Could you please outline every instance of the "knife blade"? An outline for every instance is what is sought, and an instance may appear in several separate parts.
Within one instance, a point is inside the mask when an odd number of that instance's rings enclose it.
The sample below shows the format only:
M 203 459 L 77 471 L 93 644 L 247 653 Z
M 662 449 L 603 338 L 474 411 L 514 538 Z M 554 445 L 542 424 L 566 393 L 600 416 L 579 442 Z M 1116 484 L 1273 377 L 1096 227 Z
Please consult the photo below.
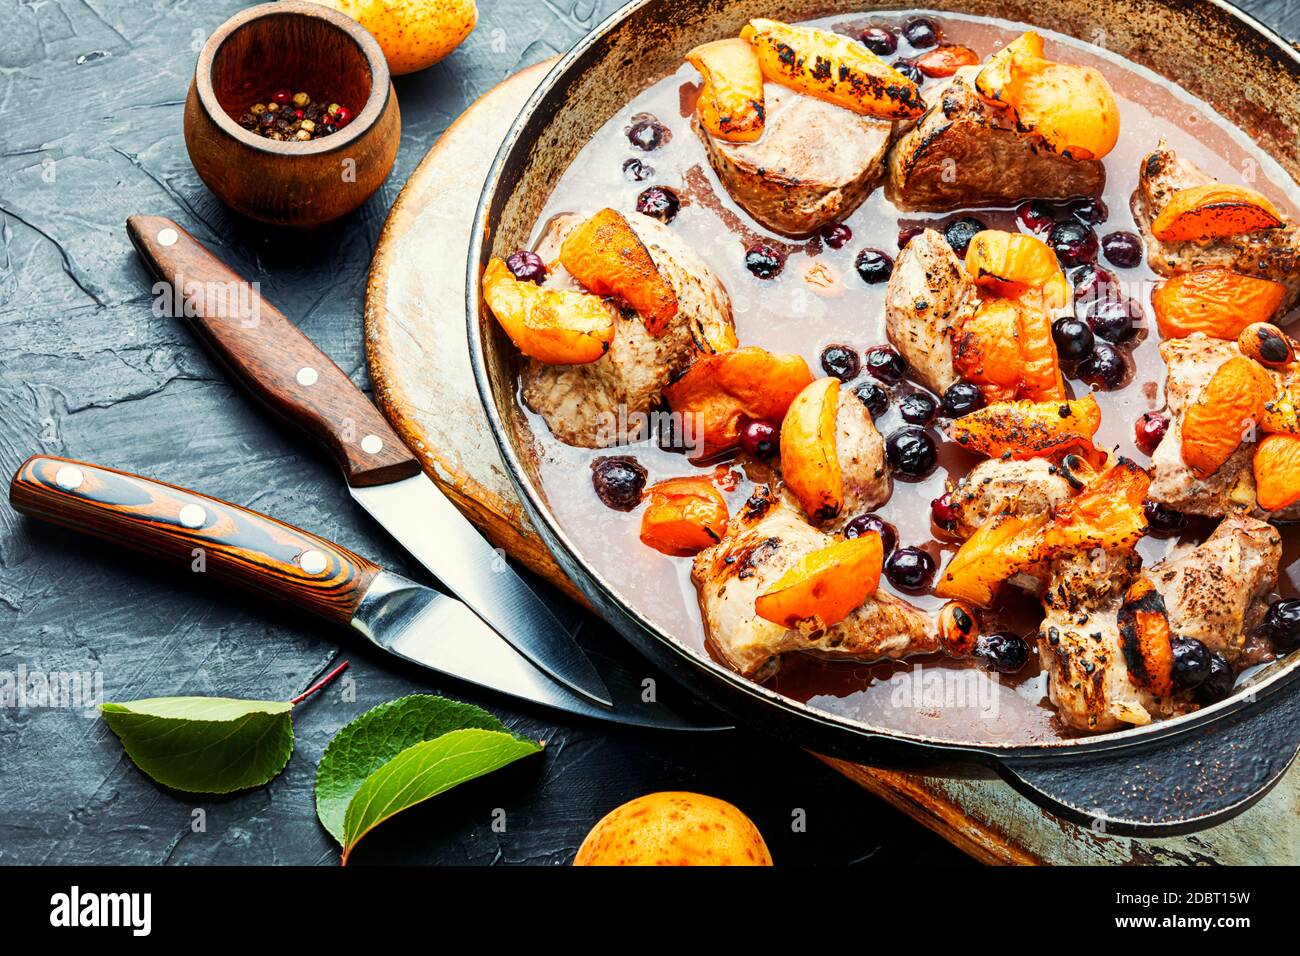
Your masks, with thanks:
M 170 285 L 174 311 L 182 312 L 202 341 L 254 395 L 273 410 L 317 439 L 341 466 L 353 497 L 422 565 L 545 674 L 597 704 L 611 706 L 610 692 L 594 666 L 552 612 L 423 472 L 418 461 L 380 413 L 350 379 L 293 324 L 175 222 L 164 217 L 136 215 L 127 220 L 128 235 L 154 276 Z
M 686 720 L 661 705 L 642 700 L 639 686 L 629 680 L 616 684 L 619 690 L 614 708 L 598 706 L 552 681 L 458 600 L 396 574 L 332 542 L 243 507 L 151 479 L 71 459 L 35 455 L 22 464 L 10 482 L 10 500 L 16 511 L 127 547 L 166 562 L 195 570 L 197 554 L 202 554 L 201 572 L 213 579 L 357 631 L 382 650 L 437 673 L 560 711 L 641 727 L 686 730 L 724 729 L 722 724 L 702 725 Z

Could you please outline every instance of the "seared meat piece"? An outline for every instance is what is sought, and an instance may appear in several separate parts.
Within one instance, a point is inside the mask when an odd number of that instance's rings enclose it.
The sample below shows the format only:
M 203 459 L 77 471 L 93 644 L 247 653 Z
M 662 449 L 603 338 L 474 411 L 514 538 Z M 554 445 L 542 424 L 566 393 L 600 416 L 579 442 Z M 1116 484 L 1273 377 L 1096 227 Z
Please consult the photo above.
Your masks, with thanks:
M 809 236 L 823 225 L 845 218 L 864 200 L 879 181 L 892 133 L 892 122 L 861 115 L 777 84 L 764 84 L 766 120 L 762 138 L 752 143 L 728 142 L 711 136 L 695 119 L 694 126 L 705 145 L 713 168 L 734 200 L 763 226 L 791 237 Z
M 777 672 L 782 654 L 801 651 L 825 658 L 868 661 L 936 651 L 939 646 L 936 623 L 926 612 L 881 590 L 842 621 L 823 631 L 787 628 L 757 616 L 754 602 L 806 554 L 831 545 L 835 539 L 806 523 L 798 512 L 764 486 L 759 488 L 738 514 L 734 516 L 722 541 L 695 557 L 691 576 L 699 591 L 701 611 L 707 638 L 725 662 L 743 676 L 762 682 Z
M 628 213 L 626 219 L 646 247 L 657 267 L 675 290 L 679 309 L 661 338 L 652 337 L 636 312 L 621 312 L 616 316 L 614 334 L 608 353 L 593 364 L 552 367 L 532 360 L 522 376 L 522 398 L 528 407 L 542 416 L 556 437 L 569 445 L 600 447 L 649 437 L 639 433 L 638 413 L 647 415 L 660 405 L 662 389 L 702 352 L 724 351 L 736 346 L 730 298 L 719 279 L 696 253 L 663 223 L 642 214 Z M 559 249 L 566 235 L 584 219 L 577 215 L 564 215 L 552 220 L 537 250 L 551 270 L 545 285 L 566 288 L 581 288 L 558 262 Z
M 1261 599 L 1276 587 L 1282 550 L 1280 533 L 1268 523 L 1237 513 L 1229 514 L 1203 544 L 1166 559 L 1144 572 L 1163 598 L 1171 634 L 1200 640 L 1212 651 L 1222 654 L 1233 665 L 1239 661 L 1248 636 L 1257 628 L 1267 608 Z
M 916 378 L 930 390 L 940 395 L 958 379 L 953 367 L 952 330 L 959 317 L 974 310 L 978 304 L 974 285 L 951 247 L 939 232 L 927 229 L 911 239 L 899 255 L 887 287 L 885 301 L 887 337 L 907 362 Z
M 1151 235 L 1151 224 L 1175 192 L 1181 189 L 1213 183 L 1214 179 L 1189 161 L 1180 159 L 1162 142 L 1141 161 L 1139 185 L 1132 198 L 1132 210 L 1137 224 L 1145 239 L 1147 259 L 1153 270 L 1165 276 L 1212 267 L 1218 267 L 1282 283 L 1290 290 L 1279 311 L 1284 312 L 1300 297 L 1300 225 L 1289 221 L 1283 228 L 1265 230 L 1213 241 L 1162 242 Z
M 871 511 L 888 501 L 892 492 L 892 477 L 887 463 L 884 442 L 869 412 L 850 390 L 840 389 L 837 412 L 837 457 L 841 470 L 844 493 L 844 504 L 835 526 L 841 526 L 856 515 Z
M 1064 556 L 1053 563 L 1049 584 L 1043 598 L 1045 613 L 1038 639 L 1040 659 L 1049 676 L 1049 697 L 1064 722 L 1072 728 L 1094 732 L 1114 730 L 1129 724 L 1142 725 L 1173 712 L 1173 703 L 1140 690 L 1131 680 L 1121 645 L 1117 615 L 1125 593 L 1140 564 L 1140 558 L 1130 550 Z
M 982 462 L 950 488 L 951 502 L 957 523 L 954 533 L 964 539 L 970 537 L 989 517 L 1000 514 L 1011 514 L 1021 517 L 1049 514 L 1057 505 L 1071 497 L 1073 493 L 1069 482 L 1057 466 L 1046 460 L 1037 458 L 1022 461 L 993 459 Z
M 1221 516 L 1236 508 L 1253 508 L 1255 499 L 1255 485 L 1251 466 L 1254 444 L 1246 441 L 1213 475 L 1200 478 L 1183 460 L 1181 425 L 1186 412 L 1223 363 L 1240 354 L 1235 343 L 1209 338 L 1202 333 L 1195 333 L 1185 338 L 1165 340 L 1159 347 L 1167 366 L 1165 393 L 1170 419 L 1169 429 L 1152 456 L 1152 480 L 1148 495 L 1153 500 L 1181 512 L 1213 516 Z
M 925 94 L 930 107 L 917 123 L 896 141 L 889 158 L 889 197 L 901 208 L 939 210 L 976 205 L 1013 203 L 1025 197 L 1061 198 L 1102 193 L 1106 174 L 1100 160 L 1075 161 L 1052 151 L 1038 133 L 1018 130 L 1011 111 L 991 105 L 977 93 L 974 84 L 980 66 L 960 68 L 947 84 Z

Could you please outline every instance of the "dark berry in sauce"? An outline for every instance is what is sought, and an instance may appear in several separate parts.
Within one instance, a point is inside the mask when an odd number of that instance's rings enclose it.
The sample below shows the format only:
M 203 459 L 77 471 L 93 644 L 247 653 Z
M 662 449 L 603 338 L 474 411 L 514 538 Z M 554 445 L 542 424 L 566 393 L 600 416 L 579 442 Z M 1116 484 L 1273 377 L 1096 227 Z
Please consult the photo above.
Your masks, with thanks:
M 1034 199 L 1020 204 L 1016 210 L 1017 217 L 1022 226 L 1030 233 L 1042 233 L 1048 231 L 1056 222 L 1055 212 L 1050 203 L 1039 199 Z
M 592 479 L 596 494 L 607 507 L 621 511 L 630 511 L 640 504 L 647 477 L 646 469 L 630 456 L 599 457 L 592 463 Z
M 860 251 L 855 260 L 855 269 L 864 282 L 871 284 L 878 284 L 888 281 L 895 263 L 891 257 L 881 250 L 873 248 L 867 248 Z
M 906 362 L 898 352 L 890 346 L 880 345 L 867 350 L 865 354 L 867 372 L 875 378 L 888 384 L 895 384 L 903 378 L 907 370 Z
M 759 460 L 769 460 L 776 452 L 779 445 L 779 431 L 778 427 L 769 422 L 761 420 L 750 420 L 742 427 L 740 435 L 740 445 L 744 452 Z
M 846 524 L 843 533 L 846 538 L 856 538 L 875 531 L 881 538 L 883 554 L 888 555 L 897 547 L 898 534 L 895 526 L 878 515 L 874 514 L 866 514 L 855 517 Z
M 948 532 L 954 531 L 957 525 L 956 513 L 953 507 L 951 494 L 947 492 L 931 501 L 931 520 L 935 527 Z
M 893 54 L 897 48 L 897 38 L 894 32 L 885 27 L 873 26 L 865 29 L 859 35 L 859 41 L 872 52 L 879 56 L 887 56 Z
M 785 257 L 782 251 L 767 243 L 757 243 L 748 248 L 745 254 L 745 267 L 756 277 L 762 279 L 770 279 L 780 275 L 785 263 Z
M 1212 652 L 1210 662 L 1209 676 L 1199 684 L 1193 692 L 1193 700 L 1202 705 L 1209 705 L 1224 699 L 1231 694 L 1235 681 L 1235 676 L 1231 667 L 1223 656 Z
M 651 178 L 655 171 L 653 166 L 636 158 L 629 158 L 622 164 L 622 170 L 625 178 L 632 182 L 643 182 Z
M 1095 336 L 1112 343 L 1121 343 L 1131 338 L 1143 322 L 1143 314 L 1140 306 L 1133 299 L 1105 297 L 1095 301 L 1086 308 L 1087 321 Z
M 889 394 L 883 387 L 871 382 L 866 382 L 855 390 L 855 395 L 866 407 L 874 419 L 880 416 L 889 406 Z
M 670 139 L 671 134 L 665 126 L 652 118 L 643 118 L 632 124 L 626 132 L 631 145 L 644 151 L 652 151 L 658 149 Z
M 945 238 L 955 253 L 961 258 L 965 256 L 971 240 L 975 235 L 987 228 L 982 221 L 974 217 L 962 217 L 947 224 L 943 232 Z
M 914 547 L 897 548 L 885 558 L 883 570 L 889 582 L 896 588 L 903 591 L 922 591 L 929 587 L 936 570 L 935 560 L 924 550 Z
M 924 75 L 916 64 L 910 60 L 906 59 L 899 59 L 890 64 L 892 68 L 915 84 L 920 85 L 925 79 Z
M 853 233 L 850 227 L 843 223 L 833 223 L 823 227 L 820 231 L 821 239 L 828 247 L 838 250 L 851 241 Z
M 1058 223 L 1051 228 L 1048 235 L 1047 243 L 1057 255 L 1058 260 L 1063 267 L 1069 268 L 1087 263 L 1095 263 L 1098 250 L 1098 242 L 1095 232 L 1088 226 L 1076 220 L 1067 220 Z
M 1008 632 L 996 632 L 982 635 L 977 639 L 974 655 L 986 669 L 998 673 L 1008 674 L 1017 672 L 1027 663 L 1029 656 L 1029 648 L 1027 642 L 1019 635 Z
M 1123 268 L 1134 268 L 1142 262 L 1143 248 L 1142 240 L 1135 233 L 1124 231 L 1117 231 L 1105 235 L 1101 241 L 1101 249 L 1106 260 L 1116 267 Z
M 1177 691 L 1189 690 L 1199 685 L 1209 678 L 1211 670 L 1211 653 L 1202 642 L 1196 639 L 1180 636 L 1171 637 L 1173 685 Z
M 903 419 L 911 424 L 923 426 L 931 424 L 937 416 L 939 409 L 939 402 L 931 395 L 921 392 L 914 392 L 903 396 L 898 402 L 900 413 Z
M 1059 356 L 1064 360 L 1072 363 L 1082 361 L 1092 354 L 1095 344 L 1094 334 L 1087 323 L 1070 316 L 1066 316 L 1056 320 L 1052 325 L 1053 336 Z
M 1070 277 L 1076 301 L 1080 305 L 1103 299 L 1116 299 L 1121 297 L 1118 277 L 1113 272 L 1093 264 L 1086 264 L 1072 271 Z
M 904 37 L 911 46 L 917 49 L 926 49 L 937 45 L 939 38 L 939 28 L 935 21 L 926 17 L 915 17 L 907 20 L 904 24 L 902 32 Z
M 908 478 L 923 478 L 932 472 L 937 463 L 937 448 L 934 440 L 924 429 L 914 426 L 905 426 L 890 433 L 886 441 L 886 453 L 890 464 L 896 473 Z
M 1109 391 L 1117 389 L 1124 385 L 1129 376 L 1129 367 L 1126 359 L 1119 349 L 1104 341 L 1096 342 L 1092 355 L 1079 364 L 1076 375 L 1083 381 L 1101 391 Z
M 507 267 L 517 279 L 541 284 L 546 277 L 547 271 L 545 264 L 541 257 L 535 252 L 521 250 L 513 253 L 506 259 Z
M 1300 599 L 1290 598 L 1277 601 L 1269 608 L 1264 623 L 1265 632 L 1276 649 L 1285 652 L 1300 646 Z
M 1064 210 L 1067 215 L 1082 223 L 1093 225 L 1103 222 L 1108 218 L 1108 209 L 1103 200 L 1096 198 L 1079 198 L 1068 202 Z
M 667 187 L 659 186 L 652 186 L 642 191 L 637 197 L 636 208 L 638 212 L 656 219 L 666 224 L 671 223 L 677 215 L 680 209 L 680 200 L 675 191 Z
M 986 403 L 982 392 L 976 385 L 966 382 L 956 382 L 945 391 L 943 398 L 943 407 L 946 414 L 953 419 L 960 418 L 984 407 Z
M 1152 455 L 1163 439 L 1168 429 L 1169 421 L 1168 417 L 1162 414 L 1153 412 L 1148 412 L 1140 416 L 1135 425 L 1135 443 L 1140 450 L 1148 456 Z
M 856 378 L 860 371 L 860 360 L 857 351 L 849 346 L 839 345 L 830 345 L 822 351 L 820 359 L 821 365 L 827 374 L 846 382 Z
M 1168 536 L 1179 532 L 1186 526 L 1186 517 L 1181 513 L 1159 502 L 1149 500 L 1144 503 L 1144 513 L 1150 533 L 1157 536 Z

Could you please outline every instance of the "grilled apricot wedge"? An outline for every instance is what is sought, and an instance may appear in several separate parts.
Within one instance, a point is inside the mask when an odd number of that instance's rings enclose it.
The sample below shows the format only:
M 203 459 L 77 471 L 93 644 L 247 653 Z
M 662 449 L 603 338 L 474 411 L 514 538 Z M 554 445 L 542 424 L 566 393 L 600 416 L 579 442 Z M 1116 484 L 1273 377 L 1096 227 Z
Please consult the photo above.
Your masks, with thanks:
M 574 228 L 565 239 L 560 249 L 560 261 L 567 271 L 594 295 L 616 297 L 638 312 L 648 332 L 655 337 L 662 336 L 679 308 L 674 288 L 660 272 L 645 246 L 621 213 L 606 207 Z
M 831 377 L 815 380 L 801 391 L 790 404 L 782 423 L 780 441 L 780 458 L 783 479 L 808 516 L 816 521 L 830 520 L 840 513 L 844 500 L 843 477 L 837 454 L 837 418 L 840 380 Z
M 1045 515 L 1023 517 L 1010 514 L 998 514 L 986 520 L 955 554 L 944 571 L 934 591 L 937 595 L 982 608 L 990 607 L 999 588 L 1006 580 L 1036 563 L 1034 557 L 1042 531 L 1048 519 Z
M 1165 338 L 1185 337 L 1199 331 L 1211 337 L 1229 340 L 1237 339 L 1244 329 L 1254 324 L 1267 321 L 1276 315 L 1287 293 L 1286 287 L 1280 283 L 1213 267 L 1180 274 L 1163 281 L 1152 293 L 1152 304 L 1158 327 Z
M 1091 452 L 1093 439 L 1101 423 L 1101 410 L 1095 398 L 1090 394 L 1076 400 L 1044 402 L 1017 401 L 994 403 L 954 421 L 949 436 L 965 449 L 993 458 L 1026 459 L 1051 456 L 1068 450 L 1082 448 Z
M 1150 579 L 1143 574 L 1128 589 L 1118 613 L 1120 644 L 1127 665 L 1128 675 L 1135 686 L 1161 697 L 1169 696 L 1174 692 L 1172 634 L 1163 598 Z
M 663 480 L 649 487 L 645 492 L 646 508 L 642 515 L 640 540 L 645 544 L 669 556 L 691 556 L 721 540 L 727 526 L 729 515 L 725 500 L 707 476 L 688 476 Z
M 697 112 L 702 126 L 713 136 L 729 142 L 752 142 L 761 138 L 765 123 L 765 103 L 762 71 L 753 45 L 738 37 L 709 42 L 696 47 L 686 54 L 685 59 L 700 72 L 703 78 L 697 101 Z
M 1182 456 L 1185 463 L 1201 477 L 1207 477 L 1217 471 L 1232 455 L 1265 415 L 1266 406 L 1274 397 L 1276 386 L 1272 376 L 1258 363 L 1243 357 L 1233 357 L 1218 368 L 1198 399 L 1187 409 L 1182 426 Z
M 976 285 L 1004 297 L 1017 298 L 1030 289 L 1041 288 L 1061 272 L 1057 256 L 1043 241 L 1034 236 L 997 230 L 985 230 L 976 234 L 970 241 L 965 262 L 966 270 Z
M 1247 187 L 1221 184 L 1209 184 L 1177 190 L 1158 214 L 1151 227 L 1152 234 L 1161 241 L 1173 242 L 1215 240 L 1284 226 L 1284 220 L 1274 205 L 1260 193 Z
M 1276 511 L 1300 501 L 1300 437 L 1293 435 L 1269 435 L 1262 440 L 1254 453 L 1253 470 L 1256 483 L 1256 495 L 1259 506 L 1268 511 Z
M 964 379 L 978 385 L 988 401 L 995 402 L 1023 399 L 1035 401 L 1051 401 L 1065 398 L 1065 390 L 1048 312 L 1028 304 L 1009 299 L 994 298 L 984 301 L 976 311 L 961 324 L 954 336 L 954 370 Z
M 1129 459 L 1120 457 L 1095 476 L 1078 495 L 1058 505 L 1042 536 L 1041 546 L 1036 556 L 1040 560 L 1048 560 L 1063 553 L 1097 548 L 1112 550 L 1132 548 L 1147 531 L 1144 504 L 1151 480 L 1146 471 Z
M 891 119 L 911 119 L 921 115 L 926 108 L 916 84 L 851 38 L 825 30 L 796 26 L 769 19 L 753 19 L 742 29 L 741 38 L 750 44 L 757 54 L 763 75 L 767 79 L 862 115 Z
M 690 434 L 697 439 L 698 458 L 708 459 L 737 446 L 744 419 L 761 420 L 779 425 L 796 396 L 814 380 L 802 356 L 770 352 L 755 345 L 699 357 L 678 380 L 663 390 L 670 409 L 683 417 L 690 417 Z
M 612 308 L 598 296 L 587 293 L 545 288 L 517 279 L 502 260 L 493 258 L 488 264 L 482 282 L 484 300 L 511 340 L 526 355 L 542 363 L 554 365 L 573 365 L 594 362 L 606 354 L 614 332 Z
M 1268 433 L 1287 434 L 1300 436 L 1300 381 L 1293 381 L 1278 391 L 1266 402 L 1259 423 L 1261 431 Z
M 823 630 L 843 620 L 876 591 L 882 570 L 883 546 L 879 535 L 873 532 L 857 538 L 844 540 L 807 554 L 777 580 L 770 589 L 756 599 L 755 610 L 758 616 L 788 628 L 799 626 L 802 621 L 815 630 Z

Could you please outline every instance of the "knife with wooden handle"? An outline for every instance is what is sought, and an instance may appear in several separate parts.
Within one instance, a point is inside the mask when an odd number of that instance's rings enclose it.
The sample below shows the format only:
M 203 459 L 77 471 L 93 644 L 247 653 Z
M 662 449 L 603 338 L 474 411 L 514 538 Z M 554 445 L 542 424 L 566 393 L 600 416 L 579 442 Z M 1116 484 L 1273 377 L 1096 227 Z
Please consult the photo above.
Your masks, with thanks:
M 136 215 L 126 221 L 130 238 L 153 274 L 172 288 L 173 310 L 183 315 L 203 342 L 237 378 L 268 407 L 315 438 L 341 466 L 353 498 L 453 593 L 547 675 L 598 704 L 610 705 L 608 688 L 573 638 L 542 601 L 423 472 L 419 463 L 368 398 L 290 321 L 176 223 L 164 217 Z
M 19 512 L 117 544 L 291 608 L 307 611 L 328 621 L 353 628 L 383 650 L 440 673 L 545 706 L 609 721 L 665 729 L 718 729 L 691 724 L 661 706 L 642 702 L 638 684 L 629 681 L 612 709 L 596 705 L 550 680 L 460 601 L 397 575 L 337 544 L 254 511 L 189 490 L 92 464 L 57 457 L 34 456 L 22 464 L 10 482 L 10 502 Z

